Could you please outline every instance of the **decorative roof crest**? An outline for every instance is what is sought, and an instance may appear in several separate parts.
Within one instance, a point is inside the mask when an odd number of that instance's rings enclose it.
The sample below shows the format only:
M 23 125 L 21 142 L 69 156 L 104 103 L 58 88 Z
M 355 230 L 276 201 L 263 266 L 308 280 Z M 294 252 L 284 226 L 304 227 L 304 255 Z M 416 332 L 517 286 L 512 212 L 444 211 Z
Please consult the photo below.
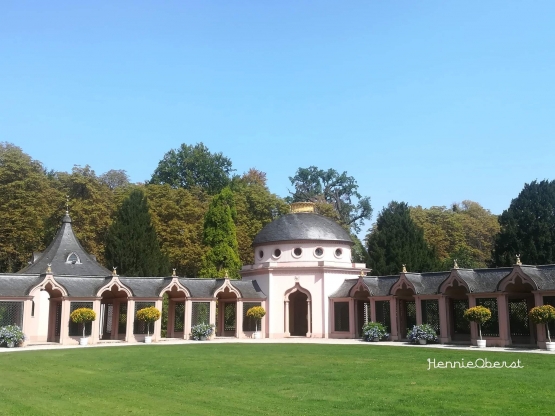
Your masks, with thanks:
M 314 213 L 315 211 L 315 204 L 312 202 L 295 202 L 290 205 L 291 213 Z
M 117 271 L 117 267 L 113 266 L 115 267 L 113 267 L 112 276 L 118 276 L 116 269 Z
M 454 264 L 453 268 L 455 269 L 459 269 L 458 262 L 457 264 L 457 259 L 454 259 Z
M 406 264 L 402 264 L 402 273 L 407 273 Z
M 176 268 L 171 269 L 173 270 L 172 275 L 172 277 L 177 277 L 176 270 Z
M 517 254 L 516 257 L 516 265 L 522 265 L 520 257 L 520 254 Z
M 52 274 L 51 263 L 49 263 L 48 262 L 47 267 L 46 273 L 48 274 Z

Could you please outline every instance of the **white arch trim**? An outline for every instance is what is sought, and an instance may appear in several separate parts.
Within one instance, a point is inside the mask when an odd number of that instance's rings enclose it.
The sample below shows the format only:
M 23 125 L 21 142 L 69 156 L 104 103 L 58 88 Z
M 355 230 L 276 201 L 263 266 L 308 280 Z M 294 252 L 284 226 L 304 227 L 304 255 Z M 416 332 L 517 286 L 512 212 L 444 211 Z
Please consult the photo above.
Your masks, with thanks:
M 457 282 L 460 286 L 464 287 L 467 291 L 469 293 L 473 292 L 473 289 L 469 287 L 469 286 L 466 281 L 463 280 L 458 273 L 454 270 L 455 271 L 452 271 L 448 278 L 441 284 L 439 289 L 439 293 L 444 294 L 446 290 L 450 288 L 455 286 L 455 282 Z
M 184 292 L 186 297 L 189 298 L 191 297 L 189 290 L 184 286 L 180 283 L 177 277 L 174 277 L 169 284 L 160 291 L 159 296 L 160 297 L 162 297 L 165 292 L 169 292 L 170 291 L 175 287 L 178 291 L 182 291 Z
M 298 291 L 307 295 L 307 301 L 311 302 L 311 295 L 309 291 L 301 286 L 297 281 L 294 286 L 286 291 L 284 295 L 284 299 L 285 301 L 289 301 L 289 296 L 293 293 Z
M 68 296 L 68 293 L 66 289 L 54 279 L 53 275 L 49 274 L 47 274 L 41 283 L 40 283 L 34 287 L 28 292 L 31 293 L 37 289 L 41 290 L 45 290 L 46 286 L 49 284 L 51 285 L 53 289 L 58 290 L 62 293 L 62 296 Z
M 129 288 L 122 283 L 120 281 L 118 277 L 119 276 L 112 276 L 112 278 L 109 283 L 105 285 L 99 289 L 96 295 L 97 297 L 101 297 L 102 293 L 106 291 L 109 291 L 115 286 L 120 290 L 124 291 L 128 296 L 129 297 L 133 297 L 133 294 Z
M 536 282 L 530 277 L 523 272 L 519 267 L 514 267 L 510 274 L 504 277 L 498 284 L 497 290 L 502 291 L 506 291 L 508 285 L 515 284 L 517 278 L 521 279 L 523 284 L 529 284 L 532 288 L 532 290 L 540 290 Z
M 398 281 L 391 287 L 390 292 L 391 295 L 395 295 L 396 292 L 401 289 L 411 289 L 415 295 L 419 293 L 417 291 L 416 289 L 412 283 L 408 280 L 404 274 L 401 274 L 401 275 Z
M 223 285 L 221 286 L 214 292 L 213 297 L 217 299 L 218 294 L 222 293 L 224 292 L 226 288 L 237 296 L 238 299 L 243 297 L 242 296 L 240 292 L 240 291 L 231 285 L 230 280 L 226 278 Z

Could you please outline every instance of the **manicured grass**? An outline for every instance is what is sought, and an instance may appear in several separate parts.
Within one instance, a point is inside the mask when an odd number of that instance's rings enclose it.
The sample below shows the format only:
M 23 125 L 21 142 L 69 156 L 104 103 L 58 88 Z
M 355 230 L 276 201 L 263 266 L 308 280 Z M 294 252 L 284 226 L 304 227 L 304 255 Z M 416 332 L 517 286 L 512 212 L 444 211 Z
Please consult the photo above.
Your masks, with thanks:
M 484 351 L 443 350 L 414 347 L 392 347 L 371 345 L 213 344 L 208 342 L 196 345 L 159 345 L 0 353 L 0 413 L 13 415 L 70 414 L 139 414 L 244 415 L 249 414 L 280 415 L 419 414 L 464 415 L 487 414 L 551 414 L 555 405 L 555 356 L 539 354 L 496 353 Z M 428 357 L 437 361 L 465 361 L 487 358 L 491 361 L 521 361 L 524 369 L 442 369 L 428 370 Z

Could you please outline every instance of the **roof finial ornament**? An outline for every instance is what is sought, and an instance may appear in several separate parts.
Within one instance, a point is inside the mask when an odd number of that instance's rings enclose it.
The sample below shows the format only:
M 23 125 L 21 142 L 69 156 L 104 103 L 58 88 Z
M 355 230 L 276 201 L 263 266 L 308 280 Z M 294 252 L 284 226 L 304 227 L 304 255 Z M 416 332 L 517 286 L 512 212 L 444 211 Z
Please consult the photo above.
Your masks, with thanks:
M 364 269 L 361 269 L 360 274 L 359 276 L 362 277 L 366 277 L 366 272 L 365 274 Z
M 517 254 L 516 257 L 516 265 L 522 265 L 520 257 L 520 254 Z
M 113 268 L 112 275 L 113 276 L 118 276 L 116 271 L 117 269 L 118 268 L 114 266 Z
M 47 267 L 46 273 L 48 274 L 52 274 L 51 263 L 49 263 L 48 262 Z
M 69 195 L 66 195 L 66 214 L 69 215 Z
M 225 276 L 223 276 L 227 279 L 229 279 L 228 271 L 229 270 L 225 269 Z
M 402 273 L 407 273 L 406 264 L 402 264 Z
M 458 262 L 457 264 L 457 259 L 454 259 L 454 264 L 453 268 L 455 269 L 459 269 Z
M 172 277 L 177 277 L 176 270 L 176 268 L 171 269 L 173 270 Z

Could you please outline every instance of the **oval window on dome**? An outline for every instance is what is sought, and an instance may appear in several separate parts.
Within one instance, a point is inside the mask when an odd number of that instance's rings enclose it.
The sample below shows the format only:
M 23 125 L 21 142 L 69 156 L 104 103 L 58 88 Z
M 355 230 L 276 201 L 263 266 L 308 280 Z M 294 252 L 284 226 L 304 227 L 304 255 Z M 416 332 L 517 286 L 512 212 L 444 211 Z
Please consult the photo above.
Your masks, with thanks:
M 281 250 L 279 249 L 275 249 L 273 255 L 274 258 L 279 258 L 281 255 Z
M 294 257 L 298 257 L 297 258 L 301 256 L 302 254 L 302 249 L 298 247 L 294 249 L 293 252 Z
M 322 247 L 317 247 L 314 252 L 315 256 L 319 258 L 322 257 L 324 252 Z
M 260 250 L 258 253 L 260 259 L 263 258 L 264 254 L 263 250 Z
M 343 252 L 341 248 L 337 248 L 335 251 L 335 256 L 339 258 L 342 256 Z

